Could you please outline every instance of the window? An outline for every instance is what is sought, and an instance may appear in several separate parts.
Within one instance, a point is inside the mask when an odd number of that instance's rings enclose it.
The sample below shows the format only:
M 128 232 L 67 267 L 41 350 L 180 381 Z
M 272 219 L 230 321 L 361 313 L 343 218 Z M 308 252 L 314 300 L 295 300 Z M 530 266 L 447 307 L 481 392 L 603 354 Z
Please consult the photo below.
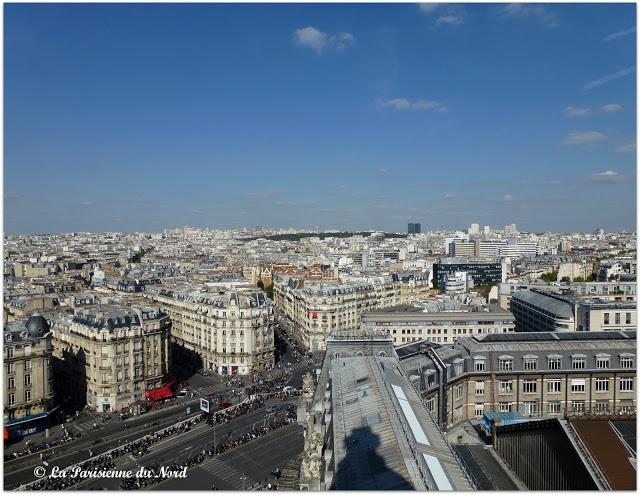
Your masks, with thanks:
M 31 379 L 30 374 L 25 374 L 24 377 L 24 385 L 26 386 L 31 385 Z
M 537 369 L 537 357 L 526 357 L 523 360 L 524 371 L 532 371 Z
M 475 395 L 484 395 L 485 389 L 485 382 L 483 381 L 477 381 L 475 384 Z
M 572 368 L 575 369 L 585 369 L 586 365 L 586 357 L 584 356 L 573 356 L 572 359 Z
M 454 400 L 458 400 L 458 399 L 462 398 L 462 391 L 463 387 L 462 384 L 461 384 L 453 387 L 454 396 Z
M 7 349 L 7 357 L 9 358 L 13 358 L 14 356 L 14 349 L 15 348 L 11 347 Z
M 559 401 L 552 401 L 548 403 L 547 408 L 549 414 L 559 414 L 560 412 L 560 408 L 561 402 Z
M 560 393 L 561 391 L 561 380 L 559 379 L 552 379 L 547 382 L 547 389 L 548 393 Z
M 25 401 L 27 402 L 31 401 L 31 390 L 26 390 L 25 393 Z
M 508 402 L 500 402 L 499 405 L 499 411 L 502 412 L 512 412 L 512 403 Z
M 464 370 L 464 360 L 454 361 L 454 368 L 455 376 L 459 376 L 459 375 L 463 374 Z
M 486 361 L 477 359 L 478 360 L 474 360 L 474 370 L 477 372 L 481 372 L 485 370 L 485 362 Z
M 513 359 L 504 358 L 503 359 L 499 359 L 499 361 L 498 365 L 499 371 L 509 371 L 513 370 Z
M 609 410 L 609 402 L 607 401 L 596 401 L 595 406 L 595 411 L 598 413 L 607 413 Z
M 14 364 L 13 362 L 8 364 L 8 373 L 14 373 L 15 371 L 15 362 Z
M 577 401 L 571 401 L 571 405 L 573 413 L 581 413 L 585 411 L 585 401 L 581 400 Z
M 609 315 L 610 317 L 609 313 L 604 313 L 603 316 L 603 323 L 604 325 L 608 325 L 610 322 Z
M 500 380 L 499 383 L 499 393 L 502 394 L 508 394 L 512 393 L 513 389 L 513 382 L 510 380 Z
M 574 392 L 580 393 L 581 392 L 585 392 L 586 384 L 586 380 L 584 379 L 572 379 L 571 382 L 571 391 Z
M 601 369 L 608 369 L 609 367 L 609 363 L 610 359 L 609 356 L 601 355 L 603 356 L 596 356 L 596 368 Z
M 15 387 L 15 378 L 13 377 L 9 377 L 8 380 L 8 389 L 14 389 Z
M 523 383 L 523 392 L 526 393 L 536 393 L 537 389 L 537 382 L 534 380 L 524 380 Z
M 634 360 L 633 356 L 620 356 L 620 367 L 624 369 L 632 369 L 634 366 Z
M 483 416 L 484 412 L 484 403 L 476 403 L 474 413 L 475 417 L 479 417 Z
M 555 357 L 549 357 L 548 360 L 548 369 L 551 370 L 557 370 L 561 369 L 562 358 L 554 356 Z
M 620 381 L 620 391 L 623 392 L 629 392 L 633 391 L 633 378 L 629 377 L 630 378 L 621 378 Z
M 626 313 L 625 323 L 628 325 L 631 324 L 631 313 Z
M 595 383 L 595 391 L 598 392 L 605 392 L 609 391 L 609 380 L 606 378 L 596 378 Z
M 538 408 L 538 402 L 536 401 L 525 401 L 522 406 L 523 410 L 523 414 L 528 415 L 533 415 L 537 414 Z
M 620 313 L 615 313 L 615 315 L 614 320 L 616 325 L 619 325 L 620 323 Z

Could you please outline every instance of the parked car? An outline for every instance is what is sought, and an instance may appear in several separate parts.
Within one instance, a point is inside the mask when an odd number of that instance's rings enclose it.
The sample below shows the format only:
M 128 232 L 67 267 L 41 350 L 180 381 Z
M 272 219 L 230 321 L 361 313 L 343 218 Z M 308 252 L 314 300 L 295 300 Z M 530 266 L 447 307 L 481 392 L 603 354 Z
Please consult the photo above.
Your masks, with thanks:
M 232 406 L 232 404 L 228 402 L 223 402 L 218 404 L 218 409 L 220 410 L 225 409 Z
M 278 409 L 278 407 L 274 405 L 275 406 L 270 406 L 266 408 L 266 412 L 268 413 L 272 413 L 277 411 Z
M 176 395 L 178 397 L 185 397 L 188 393 L 189 392 L 185 389 L 181 389 Z

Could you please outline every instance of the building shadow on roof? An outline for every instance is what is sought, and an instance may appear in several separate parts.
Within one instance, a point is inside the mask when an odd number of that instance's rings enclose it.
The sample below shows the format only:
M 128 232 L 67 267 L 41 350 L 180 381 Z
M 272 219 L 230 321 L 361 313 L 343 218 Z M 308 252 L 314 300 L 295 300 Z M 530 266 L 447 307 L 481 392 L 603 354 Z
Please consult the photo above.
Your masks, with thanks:
M 338 490 L 414 490 L 413 486 L 408 479 L 390 468 L 385 460 L 380 454 L 381 443 L 378 435 L 373 432 L 370 426 L 355 428 L 346 439 L 346 455 L 336 468 L 334 488 Z M 400 457 L 400 453 L 398 450 L 398 459 L 404 466 L 404 460 Z

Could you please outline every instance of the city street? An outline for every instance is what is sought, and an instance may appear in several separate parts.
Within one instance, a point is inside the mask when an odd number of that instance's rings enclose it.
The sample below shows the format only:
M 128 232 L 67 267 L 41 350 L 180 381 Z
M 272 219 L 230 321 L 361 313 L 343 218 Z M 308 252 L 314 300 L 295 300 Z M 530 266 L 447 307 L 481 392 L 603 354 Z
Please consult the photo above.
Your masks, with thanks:
M 201 451 L 213 447 L 214 440 L 218 443 L 224 440 L 236 440 L 243 434 L 258 426 L 265 426 L 285 417 L 287 405 L 296 405 L 296 401 L 271 400 L 266 402 L 264 407 L 246 414 L 214 428 L 205 423 L 201 423 L 188 432 L 178 436 L 170 437 L 152 446 L 147 454 L 140 457 L 127 455 L 117 459 L 115 469 L 136 471 L 141 466 L 149 467 L 156 464 L 168 466 L 175 462 L 182 462 Z M 203 464 L 188 470 L 188 480 L 197 483 L 206 483 L 205 489 L 210 489 L 213 482 L 222 488 L 228 475 L 223 473 L 216 477 L 218 461 L 237 467 L 247 466 L 246 477 L 255 480 L 247 484 L 264 479 L 275 468 L 283 465 L 301 452 L 303 447 L 302 428 L 295 423 L 270 433 L 265 436 L 235 448 L 219 456 L 206 460 Z M 117 490 L 120 486 L 120 480 L 91 480 L 77 485 L 76 489 L 94 489 L 103 488 Z M 171 489 L 171 483 L 185 483 L 183 479 L 172 479 L 151 488 Z M 267 412 L 268 406 L 275 406 L 280 410 L 272 413 Z M 192 489 L 198 489 L 194 484 Z

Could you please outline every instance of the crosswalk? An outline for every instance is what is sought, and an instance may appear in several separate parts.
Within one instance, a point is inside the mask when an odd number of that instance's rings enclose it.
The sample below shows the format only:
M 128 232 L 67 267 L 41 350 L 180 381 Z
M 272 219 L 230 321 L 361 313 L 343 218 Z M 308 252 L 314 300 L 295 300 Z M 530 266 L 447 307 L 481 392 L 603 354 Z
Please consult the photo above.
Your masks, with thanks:
M 309 365 L 304 362 L 294 362 L 291 367 L 286 369 L 290 369 L 291 371 L 295 371 L 303 368 L 307 368 L 308 366 Z
M 257 482 L 246 474 L 239 471 L 226 463 L 214 458 L 212 461 L 201 465 L 202 468 L 216 478 L 222 480 L 233 489 L 239 490 L 244 488 L 246 489 Z M 220 486 L 220 488 L 226 488 L 226 486 Z
M 65 424 L 65 427 L 71 431 L 79 432 L 84 434 L 90 431 L 95 431 L 94 424 L 94 420 L 79 421 L 77 420 L 73 422 Z M 101 425 L 100 421 L 95 424 Z
M 214 395 L 225 390 L 226 388 L 225 383 L 220 383 L 212 385 L 197 387 L 192 388 L 192 391 L 196 393 L 197 395 L 205 397 L 205 396 Z

